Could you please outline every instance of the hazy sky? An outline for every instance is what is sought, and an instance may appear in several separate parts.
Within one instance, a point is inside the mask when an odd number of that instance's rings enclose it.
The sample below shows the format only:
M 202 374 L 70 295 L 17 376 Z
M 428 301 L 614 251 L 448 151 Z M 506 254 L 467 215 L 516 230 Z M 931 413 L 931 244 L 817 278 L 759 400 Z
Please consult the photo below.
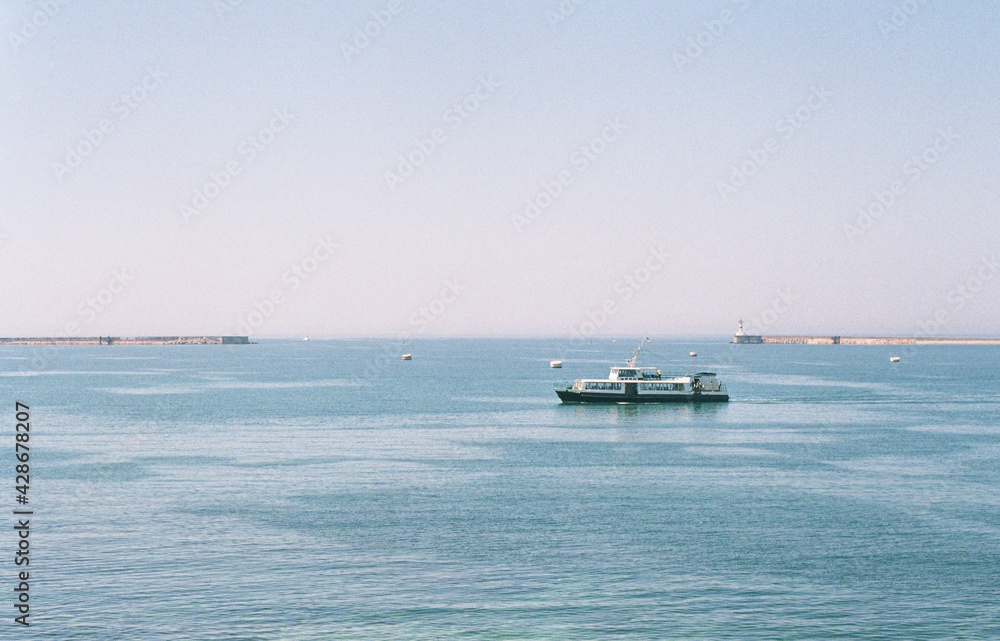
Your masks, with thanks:
M 254 334 L 327 336 L 369 334 L 703 334 L 732 332 L 740 316 L 768 333 L 1000 334 L 998 203 L 1000 156 L 1000 6 L 992 2 L 602 2 L 597 0 L 469 3 L 451 2 L 106 2 L 37 1 L 0 4 L 0 335 Z

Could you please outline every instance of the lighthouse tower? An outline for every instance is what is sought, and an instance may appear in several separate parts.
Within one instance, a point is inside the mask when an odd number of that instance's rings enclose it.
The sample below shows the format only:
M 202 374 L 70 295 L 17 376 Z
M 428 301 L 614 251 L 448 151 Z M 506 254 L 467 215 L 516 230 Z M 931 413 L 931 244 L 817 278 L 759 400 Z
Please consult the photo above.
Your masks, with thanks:
M 732 343 L 741 344 L 761 344 L 764 342 L 762 336 L 758 335 L 750 335 L 745 333 L 742 319 L 740 319 L 738 329 L 733 338 Z

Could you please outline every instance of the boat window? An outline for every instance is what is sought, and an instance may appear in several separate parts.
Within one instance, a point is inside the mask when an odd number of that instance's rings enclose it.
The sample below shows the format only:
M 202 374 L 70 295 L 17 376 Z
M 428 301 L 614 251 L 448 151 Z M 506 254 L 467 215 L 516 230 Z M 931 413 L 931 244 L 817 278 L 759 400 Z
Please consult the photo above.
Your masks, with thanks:
M 667 383 L 646 383 L 641 385 L 641 388 L 645 390 L 658 391 L 672 391 L 683 390 L 683 384 Z

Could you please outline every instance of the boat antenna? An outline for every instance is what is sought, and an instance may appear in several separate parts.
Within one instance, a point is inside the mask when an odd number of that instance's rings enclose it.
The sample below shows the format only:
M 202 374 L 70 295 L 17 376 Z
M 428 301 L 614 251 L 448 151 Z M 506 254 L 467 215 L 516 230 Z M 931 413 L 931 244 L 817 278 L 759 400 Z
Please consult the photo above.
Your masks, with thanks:
M 642 348 L 645 343 L 650 343 L 650 340 L 647 336 L 644 341 L 641 340 L 631 359 L 627 359 L 626 363 L 630 367 L 637 367 L 637 360 Z

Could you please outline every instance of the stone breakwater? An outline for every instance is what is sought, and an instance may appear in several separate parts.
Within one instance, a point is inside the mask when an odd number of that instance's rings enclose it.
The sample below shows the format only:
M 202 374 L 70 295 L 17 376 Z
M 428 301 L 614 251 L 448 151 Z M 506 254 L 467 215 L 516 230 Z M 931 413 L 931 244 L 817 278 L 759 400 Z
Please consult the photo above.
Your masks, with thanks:
M 0 345 L 202 345 L 225 344 L 249 344 L 249 336 L 167 336 L 145 337 L 126 337 L 100 336 L 98 337 L 32 337 L 0 338 Z
M 761 336 L 759 344 L 800 344 L 821 345 L 825 344 L 854 345 L 1000 345 L 1000 338 L 958 338 L 936 337 L 859 337 L 837 336 Z

